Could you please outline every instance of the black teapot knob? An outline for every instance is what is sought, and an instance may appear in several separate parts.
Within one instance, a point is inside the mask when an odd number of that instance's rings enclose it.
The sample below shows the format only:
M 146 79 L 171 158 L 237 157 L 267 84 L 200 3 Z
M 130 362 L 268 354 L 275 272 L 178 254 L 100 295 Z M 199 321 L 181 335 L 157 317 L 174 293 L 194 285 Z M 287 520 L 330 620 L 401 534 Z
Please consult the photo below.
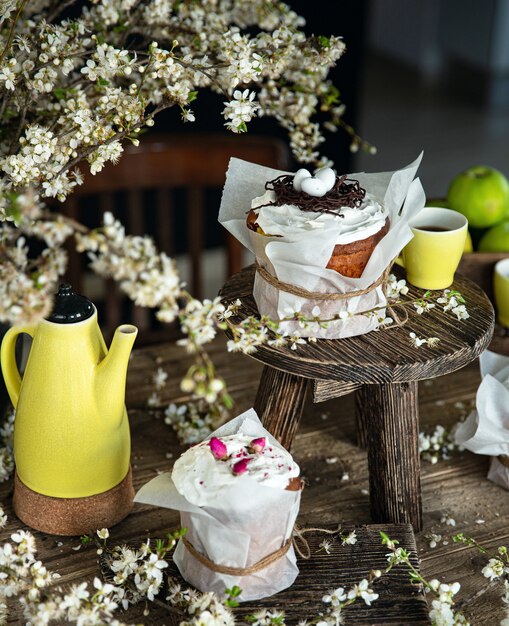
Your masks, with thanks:
M 68 283 L 62 283 L 59 288 L 58 292 L 55 296 L 53 310 L 51 314 L 46 320 L 56 323 L 67 324 L 78 322 L 88 319 L 93 315 L 95 308 L 91 301 L 81 295 L 74 293 L 72 286 Z

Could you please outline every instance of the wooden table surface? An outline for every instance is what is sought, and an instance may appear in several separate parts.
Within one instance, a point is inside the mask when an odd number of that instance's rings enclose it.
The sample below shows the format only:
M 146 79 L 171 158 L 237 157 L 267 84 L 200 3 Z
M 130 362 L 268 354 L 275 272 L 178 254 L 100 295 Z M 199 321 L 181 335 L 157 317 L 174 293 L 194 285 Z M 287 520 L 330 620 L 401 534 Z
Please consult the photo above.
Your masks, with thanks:
M 485 560 L 472 549 L 449 541 L 431 549 L 426 535 L 433 531 L 447 540 L 452 534 L 462 531 L 490 548 L 509 543 L 509 493 L 486 480 L 489 459 L 466 452 L 454 452 L 449 460 L 441 460 L 436 464 L 422 463 L 424 530 L 416 535 L 422 573 L 427 577 L 449 582 L 461 582 L 460 605 L 474 626 L 497 624 L 502 618 L 500 587 L 480 575 Z M 308 401 L 292 452 L 309 484 L 303 494 L 300 521 L 302 525 L 319 525 L 331 523 L 362 524 L 369 522 L 368 474 L 366 452 L 355 445 L 354 400 L 352 395 L 315 405 Z M 157 412 L 147 410 L 145 402 L 154 389 L 150 379 L 159 366 L 169 373 L 168 383 L 159 395 L 163 403 L 186 401 L 187 397 L 179 390 L 179 381 L 191 360 L 181 348 L 168 344 L 136 351 L 131 361 L 128 378 L 127 399 L 132 431 L 132 459 L 135 490 L 162 471 L 170 470 L 176 457 L 183 451 L 173 432 Z M 421 384 L 419 390 L 421 430 L 428 431 L 438 424 L 450 427 L 467 414 L 473 405 L 479 380 L 477 362 L 459 371 Z M 35 533 L 39 549 L 39 557 L 48 568 L 61 574 L 61 583 L 91 580 L 99 571 L 95 549 L 87 546 L 74 551 L 79 544 L 77 539 L 56 537 Z M 262 366 L 250 357 L 226 353 L 224 337 L 219 337 L 212 345 L 210 352 L 227 382 L 236 403 L 235 414 L 252 407 Z M 148 535 L 157 537 L 178 526 L 178 515 L 174 512 L 137 504 L 132 513 L 120 524 L 111 530 L 111 541 L 138 543 Z M 136 607 L 118 618 L 128 622 L 163 625 L 171 623 L 163 609 L 154 608 L 148 617 L 143 615 L 143 607 Z M 0 499 L 9 517 L 8 527 L 1 532 L 0 541 L 6 540 L 13 531 L 21 526 L 13 515 L 11 504 L 12 481 L 0 484 Z M 12 613 L 8 623 L 23 624 L 21 613 Z M 441 521 L 446 513 L 457 522 L 453 528 Z

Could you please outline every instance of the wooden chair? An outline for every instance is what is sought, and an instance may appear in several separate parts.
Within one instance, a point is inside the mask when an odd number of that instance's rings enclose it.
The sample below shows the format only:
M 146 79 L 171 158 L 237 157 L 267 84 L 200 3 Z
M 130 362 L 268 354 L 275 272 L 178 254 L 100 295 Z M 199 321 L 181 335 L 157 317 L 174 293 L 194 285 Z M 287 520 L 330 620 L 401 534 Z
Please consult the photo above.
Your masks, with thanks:
M 204 211 L 211 210 L 216 216 L 219 208 L 217 201 L 207 207 L 206 196 L 210 189 L 222 189 L 229 160 L 233 156 L 286 171 L 290 166 L 290 156 L 285 144 L 276 139 L 244 135 L 239 137 L 220 135 L 168 135 L 142 138 L 138 147 L 128 146 L 117 165 L 109 164 L 96 176 L 86 174 L 84 184 L 76 189 L 63 206 L 63 212 L 73 218 L 93 226 L 100 223 L 102 214 L 108 210 L 120 218 L 129 234 L 152 234 L 160 250 L 172 256 L 175 252 L 175 219 L 177 210 L 186 213 L 186 251 L 190 257 L 191 270 L 190 291 L 197 297 L 202 297 L 203 291 Z M 141 342 L 147 343 L 160 339 L 160 331 L 155 333 L 154 315 L 148 310 L 132 306 L 127 311 L 124 297 L 110 280 L 104 291 L 106 303 L 100 311 L 102 325 L 108 335 L 120 323 L 131 319 L 140 329 Z M 66 277 L 78 292 L 83 289 L 83 279 L 87 264 L 84 256 L 70 250 L 69 268 Z M 227 254 L 227 271 L 229 276 L 242 268 L 242 245 L 224 230 Z

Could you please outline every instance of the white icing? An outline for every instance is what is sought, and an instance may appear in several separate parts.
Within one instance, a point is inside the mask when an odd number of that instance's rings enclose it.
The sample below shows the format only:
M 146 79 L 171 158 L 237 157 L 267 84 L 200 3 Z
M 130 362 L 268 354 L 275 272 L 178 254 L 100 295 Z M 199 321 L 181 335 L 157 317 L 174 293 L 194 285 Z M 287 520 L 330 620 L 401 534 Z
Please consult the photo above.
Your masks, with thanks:
M 367 238 L 376 233 L 384 226 L 388 213 L 367 193 L 360 208 L 343 207 L 339 208 L 337 213 L 343 217 L 336 216 L 329 213 L 303 211 L 295 205 L 267 206 L 261 206 L 275 200 L 277 195 L 272 191 L 268 190 L 261 196 L 254 198 L 251 204 L 251 208 L 255 209 L 259 207 L 256 222 L 267 235 L 278 236 L 289 236 L 316 229 L 335 229 L 338 233 L 336 243 L 342 245 Z
M 190 448 L 175 462 L 172 472 L 172 479 L 178 492 L 190 502 L 198 506 L 221 506 L 224 491 L 244 480 L 253 480 L 268 487 L 285 489 L 291 478 L 298 476 L 300 472 L 298 465 L 294 462 L 290 453 L 280 446 L 271 444 L 268 440 L 262 452 L 252 453 L 246 449 L 253 437 L 241 433 L 220 438 L 227 447 L 229 459 L 225 461 L 217 460 L 211 452 L 208 440 Z M 250 458 L 246 472 L 240 475 L 235 475 L 232 470 L 233 464 L 244 458 Z

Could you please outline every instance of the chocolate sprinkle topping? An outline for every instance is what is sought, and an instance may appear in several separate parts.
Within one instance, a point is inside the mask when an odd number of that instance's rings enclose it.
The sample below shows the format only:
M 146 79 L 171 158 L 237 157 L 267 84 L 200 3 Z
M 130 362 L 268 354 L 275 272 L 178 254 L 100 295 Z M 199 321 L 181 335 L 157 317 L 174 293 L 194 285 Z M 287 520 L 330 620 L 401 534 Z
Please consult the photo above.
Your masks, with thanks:
M 341 207 L 360 208 L 367 192 L 361 187 L 358 181 L 350 179 L 345 175 L 337 177 L 333 188 L 322 197 L 314 197 L 295 190 L 293 186 L 293 175 L 285 175 L 280 176 L 273 180 L 266 182 L 264 189 L 274 191 L 276 195 L 276 200 L 261 206 L 280 206 L 286 204 L 294 204 L 304 211 L 321 212 L 343 217 L 338 211 Z

